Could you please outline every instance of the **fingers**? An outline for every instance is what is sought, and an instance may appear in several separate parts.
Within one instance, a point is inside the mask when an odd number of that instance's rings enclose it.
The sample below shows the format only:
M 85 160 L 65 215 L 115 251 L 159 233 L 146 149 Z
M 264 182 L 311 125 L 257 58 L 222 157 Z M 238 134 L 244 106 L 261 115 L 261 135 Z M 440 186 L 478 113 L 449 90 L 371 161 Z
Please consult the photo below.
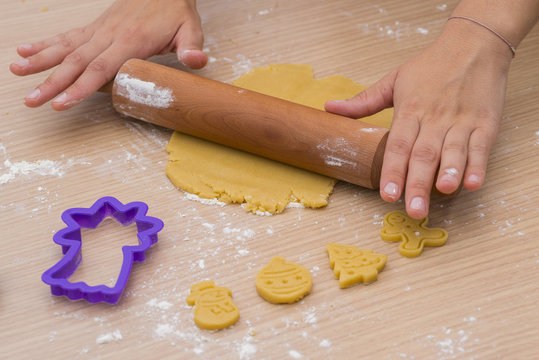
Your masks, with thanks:
M 32 55 L 42 50 L 40 48 L 39 51 L 35 44 L 22 44 L 17 47 L 17 52 L 21 57 L 25 58 Z
M 61 34 L 55 36 L 35 43 L 29 44 L 23 44 L 17 47 L 17 52 L 20 56 L 25 58 L 29 56 L 35 55 L 37 53 L 49 47 L 58 43 L 63 35 Z
M 93 62 L 97 55 L 102 53 L 109 45 L 98 41 L 90 41 L 80 47 L 65 57 L 61 64 L 57 67 L 47 79 L 25 98 L 25 104 L 30 107 L 34 107 L 39 106 L 48 101 L 60 93 L 73 83 L 85 70 L 89 64 Z M 58 107 L 52 106 L 56 109 Z
M 484 182 L 490 149 L 496 136 L 497 130 L 490 131 L 490 129 L 478 128 L 471 133 L 469 140 L 468 161 L 464 176 L 464 181 L 463 183 L 465 188 L 472 191 L 480 188 Z
M 386 108 L 393 106 L 393 87 L 397 73 L 397 69 L 388 74 L 376 83 L 364 91 L 352 98 L 347 100 L 331 100 L 326 102 L 325 107 L 326 111 L 353 118 L 359 118 L 372 115 Z
M 408 172 L 408 166 L 411 152 L 417 137 L 420 129 L 420 125 L 416 118 L 410 115 L 405 116 L 395 112 L 391 130 L 389 134 L 385 150 L 380 183 L 380 195 L 385 201 L 394 202 L 400 198 L 403 192 L 406 176 Z
M 72 83 L 64 92 L 54 99 L 51 105 L 56 110 L 65 110 L 79 103 L 97 91 L 106 83 L 113 79 L 118 70 L 125 61 L 134 56 L 134 51 L 125 45 L 113 45 L 100 53 L 100 55 L 91 61 L 77 79 L 71 82 Z M 122 56 L 117 56 L 117 54 L 122 54 Z
M 65 57 L 71 53 L 76 49 L 88 41 L 91 36 L 90 32 L 79 29 L 74 30 L 37 43 L 20 45 L 16 50 L 23 58 L 10 65 L 10 70 L 16 75 L 22 76 L 37 73 L 51 68 L 61 63 Z
M 410 156 L 408 172 L 406 180 L 405 203 L 407 212 L 412 218 L 419 219 L 425 218 L 428 214 L 430 202 L 430 197 L 434 178 L 440 162 L 441 152 L 446 131 L 441 124 L 432 121 L 426 123 L 421 129 L 413 148 Z
M 449 130 L 443 126 L 449 121 L 419 121 L 411 115 L 407 118 L 397 112 L 387 142 L 381 178 L 380 190 L 381 196 L 386 201 L 393 202 L 399 199 L 405 188 L 405 204 L 407 212 L 412 218 L 421 219 L 428 215 L 431 191 L 435 175 L 438 169 L 438 176 L 436 180 L 436 187 L 441 193 L 450 194 L 457 190 L 462 182 L 467 190 L 478 190 L 484 182 L 490 148 L 496 136 L 497 130 L 485 126 L 479 127 L 471 131 L 471 126 L 461 125 L 474 123 L 467 118 L 456 122 Z
M 462 180 L 468 156 L 468 143 L 470 135 L 470 131 L 466 128 L 461 126 L 453 126 L 448 132 L 445 138 L 442 150 L 439 171 L 436 183 L 436 187 L 441 193 L 450 194 L 457 190 Z
M 181 62 L 185 65 L 193 69 L 199 69 L 204 67 L 207 63 L 208 59 L 206 54 L 200 50 L 183 50 L 182 52 L 178 52 L 178 57 Z
M 95 91 L 112 78 L 123 62 L 131 57 L 144 58 L 157 54 L 177 50 L 179 60 L 191 68 L 202 68 L 207 62 L 207 56 L 201 51 L 204 41 L 201 24 L 194 0 L 178 1 L 140 1 L 118 0 L 95 21 L 89 25 L 37 43 L 20 45 L 17 50 L 22 59 L 10 65 L 11 71 L 17 75 L 25 75 L 37 73 L 58 66 L 48 78 L 25 97 L 25 105 L 32 107 L 39 106 L 56 96 L 51 106 L 57 110 L 66 109 L 78 103 Z
M 178 60 L 183 64 L 193 69 L 199 69 L 205 66 L 208 60 L 206 55 L 202 50 L 204 39 L 200 22 L 197 18 L 184 23 L 180 28 L 174 40 Z
M 415 113 L 405 113 L 396 111 L 392 128 L 389 135 L 385 151 L 381 177 L 380 190 L 381 197 L 386 201 L 393 202 L 399 199 L 405 189 L 405 204 L 407 212 L 412 218 L 421 219 L 428 215 L 431 191 L 435 175 L 440 163 L 440 159 L 445 136 L 447 130 L 439 122 L 421 120 Z

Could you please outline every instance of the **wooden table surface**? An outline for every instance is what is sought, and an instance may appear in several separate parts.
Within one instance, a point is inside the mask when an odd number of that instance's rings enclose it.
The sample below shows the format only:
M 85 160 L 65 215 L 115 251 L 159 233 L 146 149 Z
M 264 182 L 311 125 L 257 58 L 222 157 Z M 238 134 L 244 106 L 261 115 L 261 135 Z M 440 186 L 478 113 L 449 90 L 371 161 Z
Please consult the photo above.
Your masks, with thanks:
M 217 206 L 195 201 L 174 187 L 165 176 L 166 144 L 172 131 L 117 115 L 106 94 L 97 94 L 70 111 L 56 112 L 47 105 L 34 110 L 24 107 L 22 100 L 47 74 L 19 78 L 10 73 L 7 66 L 18 58 L 15 46 L 47 37 L 90 22 L 112 1 L 25 0 L 1 2 L 0 172 L 1 260 L 0 283 L 0 357 L 8 359 L 142 358 L 319 359 L 536 359 L 539 336 L 539 182 L 537 174 L 539 161 L 539 26 L 532 31 L 519 48 L 511 68 L 503 124 L 490 160 L 486 185 L 478 192 L 463 191 L 457 198 L 433 200 L 429 222 L 450 232 L 446 246 L 426 249 L 418 259 L 400 257 L 396 244 L 383 242 L 378 235 L 383 215 L 404 205 L 383 203 L 376 192 L 339 182 L 326 208 L 316 210 L 292 208 L 277 216 L 253 216 L 237 205 Z M 265 1 L 199 1 L 210 63 L 198 74 L 228 83 L 253 67 L 277 63 L 312 64 L 318 78 L 339 73 L 367 86 L 433 42 L 457 1 Z M 95 200 L 109 194 L 124 202 L 143 201 L 149 204 L 149 215 L 161 218 L 166 225 L 144 263 L 136 263 L 121 301 L 117 305 L 93 304 L 51 296 L 48 286 L 41 281 L 41 274 L 61 258 L 60 247 L 52 242 L 52 235 L 64 226 L 59 215 L 70 207 L 90 207 Z M 136 229 L 107 221 L 99 229 L 83 232 L 83 263 L 72 278 L 94 284 L 113 284 L 121 262 L 120 246 L 135 242 Z M 305 265 L 313 275 L 313 292 L 298 304 L 275 306 L 264 301 L 255 293 L 254 276 L 275 254 Z M 217 332 L 201 331 L 193 324 L 193 310 L 184 302 L 192 284 L 207 278 L 231 289 L 242 316 L 234 327 Z M 325 245 L 330 242 L 352 244 L 388 255 L 388 264 L 375 283 L 341 290 L 329 266 Z M 151 59 L 180 69 L 174 54 Z

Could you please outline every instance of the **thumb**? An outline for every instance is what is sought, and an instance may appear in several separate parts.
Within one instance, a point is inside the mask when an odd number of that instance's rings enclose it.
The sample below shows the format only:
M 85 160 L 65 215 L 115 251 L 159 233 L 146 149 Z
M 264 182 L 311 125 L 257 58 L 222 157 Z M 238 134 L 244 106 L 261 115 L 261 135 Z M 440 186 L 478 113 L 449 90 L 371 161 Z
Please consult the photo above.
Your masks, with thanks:
M 353 97 L 346 100 L 330 100 L 325 103 L 325 109 L 329 112 L 353 118 L 360 118 L 372 115 L 382 110 L 393 106 L 393 91 L 398 69 L 395 69 L 370 87 Z
M 193 21 L 184 23 L 179 29 L 174 41 L 176 49 L 176 53 L 179 61 L 183 64 L 193 69 L 199 69 L 205 66 L 208 60 L 206 54 L 201 50 L 204 42 L 204 38 L 200 23 L 200 22 Z

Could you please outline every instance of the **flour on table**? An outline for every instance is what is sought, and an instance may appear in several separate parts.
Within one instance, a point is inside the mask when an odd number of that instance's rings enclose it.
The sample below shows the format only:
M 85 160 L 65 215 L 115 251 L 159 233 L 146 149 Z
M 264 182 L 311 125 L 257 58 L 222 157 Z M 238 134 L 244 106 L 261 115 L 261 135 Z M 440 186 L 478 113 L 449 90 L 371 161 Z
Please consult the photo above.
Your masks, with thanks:
M 98 344 L 105 344 L 117 341 L 122 340 L 122 335 L 119 329 L 116 329 L 116 330 L 110 333 L 104 334 L 97 337 L 96 342 Z

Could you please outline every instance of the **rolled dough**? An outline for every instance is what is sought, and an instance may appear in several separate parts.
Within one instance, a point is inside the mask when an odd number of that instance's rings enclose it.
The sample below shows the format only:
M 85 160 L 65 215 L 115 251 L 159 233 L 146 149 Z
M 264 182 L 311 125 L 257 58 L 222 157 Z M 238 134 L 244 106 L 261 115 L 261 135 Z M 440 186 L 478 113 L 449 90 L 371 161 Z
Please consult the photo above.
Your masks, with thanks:
M 168 178 L 179 188 L 203 198 L 216 199 L 228 203 L 245 203 L 244 208 L 252 212 L 281 213 L 291 201 L 314 208 L 326 206 L 336 180 L 304 170 L 180 133 L 174 132 L 166 148 L 169 153 L 169 160 L 166 170 Z M 256 68 L 234 81 L 234 85 L 323 110 L 325 101 L 332 99 L 344 99 L 349 98 L 364 90 L 364 87 L 347 78 L 337 75 L 314 80 L 312 66 L 302 65 L 279 64 Z M 392 117 L 392 109 L 388 109 L 368 118 L 361 120 L 389 128 Z

